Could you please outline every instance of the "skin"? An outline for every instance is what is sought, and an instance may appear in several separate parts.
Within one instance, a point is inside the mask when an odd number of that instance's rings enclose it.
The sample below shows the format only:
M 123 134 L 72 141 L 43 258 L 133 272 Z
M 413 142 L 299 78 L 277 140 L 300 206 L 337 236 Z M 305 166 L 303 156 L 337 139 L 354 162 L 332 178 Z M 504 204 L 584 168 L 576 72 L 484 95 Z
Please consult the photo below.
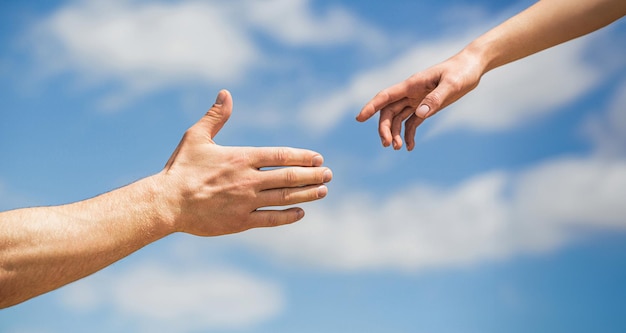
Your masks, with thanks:
M 218 95 L 216 102 L 203 118 L 188 130 L 162 171 L 119 189 L 79 202 L 58 206 L 26 208 L 0 213 L 0 308 L 9 307 L 87 276 L 172 233 L 181 232 L 202 236 L 215 236 L 240 232 L 252 228 L 280 226 L 298 221 L 305 215 L 301 207 L 279 210 L 261 208 L 291 205 L 320 199 L 326 196 L 328 189 L 324 184 L 331 180 L 332 172 L 323 165 L 323 157 L 314 151 L 285 147 L 279 148 L 226 147 L 218 145 L 212 140 L 229 118 L 233 104 L 230 92 L 223 90 Z M 283 167 L 262 170 L 268 167 Z
M 403 121 L 405 128 L 404 138 L 408 151 L 414 150 L 415 145 L 414 138 L 417 127 L 425 120 L 459 99 L 478 86 L 483 75 L 493 69 L 597 30 L 626 15 L 626 0 L 586 0 L 582 1 L 560 0 L 541 0 L 473 41 L 456 55 L 441 63 L 411 76 L 407 79 L 384 89 L 365 105 L 356 117 L 357 121 L 364 122 L 380 110 L 379 133 L 384 148 L 393 145 L 394 149 L 399 150 L 403 144 L 401 133 Z

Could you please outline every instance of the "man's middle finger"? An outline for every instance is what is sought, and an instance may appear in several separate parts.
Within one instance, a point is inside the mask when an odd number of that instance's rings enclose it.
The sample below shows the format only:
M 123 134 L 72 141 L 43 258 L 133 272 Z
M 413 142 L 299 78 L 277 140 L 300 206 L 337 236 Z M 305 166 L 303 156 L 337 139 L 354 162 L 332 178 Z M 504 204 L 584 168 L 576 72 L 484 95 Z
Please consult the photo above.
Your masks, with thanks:
M 260 175 L 260 190 L 264 190 L 281 188 L 298 187 L 309 185 L 317 185 L 329 182 L 332 178 L 332 171 L 326 167 L 287 167 L 283 168 L 279 168 L 259 171 Z

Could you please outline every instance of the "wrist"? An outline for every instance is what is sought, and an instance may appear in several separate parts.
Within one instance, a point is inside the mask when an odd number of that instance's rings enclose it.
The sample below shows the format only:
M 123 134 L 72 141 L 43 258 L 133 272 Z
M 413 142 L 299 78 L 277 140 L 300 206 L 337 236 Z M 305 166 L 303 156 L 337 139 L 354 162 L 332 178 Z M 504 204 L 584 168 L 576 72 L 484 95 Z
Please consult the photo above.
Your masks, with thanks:
M 155 229 L 161 234 L 165 236 L 178 231 L 177 225 L 178 217 L 180 214 L 180 210 L 176 200 L 173 196 L 173 191 L 170 191 L 166 177 L 161 172 L 144 179 L 145 183 L 145 191 L 147 200 L 151 203 L 152 210 L 149 213 Z
M 488 72 L 496 67 L 495 64 L 493 55 L 489 48 L 487 43 L 478 39 L 477 39 L 465 47 L 460 53 L 463 57 L 473 59 L 474 64 L 476 64 L 481 76 Z

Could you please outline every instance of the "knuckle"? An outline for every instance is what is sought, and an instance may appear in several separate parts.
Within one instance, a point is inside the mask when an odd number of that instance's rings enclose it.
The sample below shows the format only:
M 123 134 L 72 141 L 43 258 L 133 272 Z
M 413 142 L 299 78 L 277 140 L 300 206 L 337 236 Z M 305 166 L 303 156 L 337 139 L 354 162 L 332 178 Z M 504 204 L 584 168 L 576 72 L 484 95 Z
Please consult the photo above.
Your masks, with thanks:
M 279 192 L 279 201 L 282 203 L 288 203 L 292 197 L 290 189 L 286 188 L 282 188 Z
M 286 164 L 289 160 L 290 154 L 287 148 L 284 148 L 282 147 L 277 149 L 275 153 L 275 158 L 277 162 L 281 165 L 282 165 Z
M 432 91 L 438 87 L 440 83 L 440 79 L 437 79 L 433 80 L 428 80 L 425 82 L 424 83 L 424 91 L 427 92 Z
M 243 168 L 247 170 L 248 166 L 250 166 L 254 160 L 254 156 L 253 153 L 255 152 L 248 149 L 237 147 L 229 147 L 229 151 L 224 153 L 222 156 L 224 157 L 229 165 L 234 166 L 230 170 L 231 174 L 236 170 Z
M 321 184 L 330 181 L 327 171 L 327 169 L 322 169 L 317 172 L 315 181 L 316 181 L 317 184 Z
M 395 116 L 399 113 L 404 109 L 404 105 L 400 103 L 395 103 L 393 104 L 392 104 L 386 108 L 388 112 Z
M 400 132 L 401 131 L 403 119 L 399 117 L 393 120 L 391 130 L 392 134 L 396 134 Z
M 407 130 L 407 131 L 412 128 L 417 126 L 417 121 L 421 119 L 420 118 L 413 116 L 412 116 L 405 122 L 405 126 Z
M 184 133 L 181 141 L 185 142 L 196 136 L 197 131 L 194 125 L 193 127 L 188 128 Z
M 293 184 L 298 182 L 298 178 L 299 178 L 294 168 L 287 168 L 289 169 L 285 169 L 285 179 L 288 184 Z
M 244 149 L 237 155 L 239 162 L 244 164 L 246 165 L 250 165 L 254 159 L 251 155 L 250 151 Z
M 242 216 L 234 221 L 231 226 L 233 229 L 238 231 L 241 230 L 241 231 L 246 230 L 251 228 L 250 222 Z
M 428 95 L 424 98 L 423 103 L 430 105 L 432 107 L 437 108 L 441 105 L 443 98 L 439 92 L 437 91 L 433 91 Z
M 446 84 L 454 91 L 460 91 L 464 86 L 464 80 L 458 77 L 447 77 L 445 81 Z
M 278 214 L 267 214 L 266 221 L 267 226 L 277 226 L 282 224 L 281 222 L 280 215 Z
M 388 89 L 385 89 L 381 91 L 374 97 L 378 98 L 386 103 L 388 103 L 389 102 L 391 98 L 389 92 L 386 90 Z
M 386 137 L 386 136 L 389 131 L 387 126 L 382 125 L 378 127 L 379 136 L 382 138 Z

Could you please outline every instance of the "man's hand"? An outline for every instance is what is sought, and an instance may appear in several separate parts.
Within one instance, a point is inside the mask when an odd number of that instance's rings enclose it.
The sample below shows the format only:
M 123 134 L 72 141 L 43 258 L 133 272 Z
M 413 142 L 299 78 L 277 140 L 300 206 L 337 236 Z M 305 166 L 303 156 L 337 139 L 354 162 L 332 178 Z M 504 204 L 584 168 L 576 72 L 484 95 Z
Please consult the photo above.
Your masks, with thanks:
M 327 193 L 325 183 L 331 180 L 332 174 L 328 168 L 322 167 L 323 159 L 319 154 L 311 151 L 289 148 L 260 148 L 224 147 L 216 145 L 212 140 L 227 120 L 232 110 L 232 99 L 228 91 L 221 91 L 215 104 L 200 121 L 190 128 L 161 172 L 128 185 L 92 198 L 64 205 L 17 209 L 0 213 L 0 308 L 11 306 L 89 275 L 174 232 L 184 232 L 206 236 L 234 233 L 251 228 L 287 224 L 301 219 L 304 213 L 299 207 L 283 210 L 258 210 L 264 207 L 289 205 L 323 198 Z M 268 170 L 260 168 L 285 166 Z
M 300 208 L 290 208 L 282 210 L 260 209 L 266 207 L 291 205 L 320 199 L 326 196 L 328 190 L 324 183 L 329 182 L 333 176 L 329 168 L 321 167 L 323 160 L 321 155 L 313 151 L 291 148 L 226 147 L 218 145 L 212 140 L 229 118 L 233 105 L 232 97 L 228 91 L 224 90 L 219 93 L 215 103 L 205 116 L 188 130 L 162 172 L 156 176 L 165 191 L 167 220 L 171 222 L 174 230 L 204 236 L 212 236 L 239 232 L 251 228 L 276 226 L 290 223 L 300 220 L 305 212 Z

